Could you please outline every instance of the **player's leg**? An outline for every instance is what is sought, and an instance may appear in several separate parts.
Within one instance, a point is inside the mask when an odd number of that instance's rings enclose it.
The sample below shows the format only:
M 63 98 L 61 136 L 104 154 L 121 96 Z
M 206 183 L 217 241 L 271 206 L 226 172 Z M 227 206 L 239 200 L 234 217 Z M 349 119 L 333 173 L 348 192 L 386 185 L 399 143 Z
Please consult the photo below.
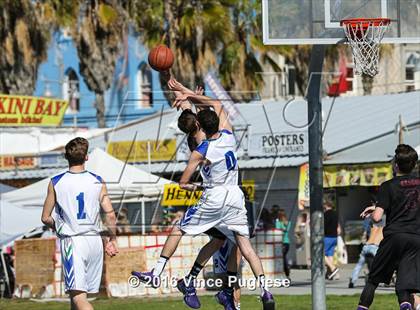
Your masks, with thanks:
M 379 283 L 371 282 L 369 279 L 363 290 L 359 301 L 358 310 L 367 309 L 369 308 L 373 301 L 375 292 L 377 287 Z
M 87 299 L 87 293 L 89 293 L 89 279 L 93 278 L 97 279 L 98 274 L 90 274 L 89 262 L 94 261 L 100 268 L 96 291 L 91 292 L 96 292 L 98 291 L 102 274 L 103 250 L 102 240 L 100 236 L 76 236 L 74 237 L 67 237 L 60 240 L 61 246 L 61 250 L 65 287 L 66 292 L 69 294 L 72 308 L 76 310 L 89 310 L 94 309 Z
M 413 309 L 414 301 L 414 297 L 411 291 L 407 290 L 397 290 L 396 288 L 396 293 L 400 306 L 400 310 L 411 310 Z
M 224 288 L 215 295 L 216 301 L 227 309 L 240 309 L 240 289 L 238 281 L 238 274 L 240 266 L 241 258 L 242 257 L 236 245 L 226 243 L 226 246 L 229 247 L 228 251 L 225 256 L 225 260 L 227 257 L 227 262 L 226 266 L 219 266 L 218 270 L 218 274 L 222 274 L 222 277 L 224 281 Z M 220 256 L 219 259 L 223 259 Z
M 94 309 L 92 305 L 89 302 L 87 298 L 87 293 L 83 291 L 71 290 L 69 292 L 71 303 L 71 309 L 74 310 L 92 310 Z
M 234 232 L 237 245 L 241 252 L 243 257 L 247 260 L 257 280 L 261 290 L 261 299 L 263 303 L 264 310 L 274 309 L 275 305 L 274 298 L 265 285 L 265 277 L 261 261 L 253 248 L 249 239 L 249 231 L 247 215 L 243 193 L 239 188 L 231 188 L 228 193 L 224 209 L 225 209 L 225 213 L 224 213 L 221 226 L 226 226 L 226 228 Z
M 155 288 L 160 287 L 160 277 L 168 261 L 172 256 L 175 252 L 182 238 L 183 233 L 178 225 L 174 225 L 171 232 L 166 240 L 158 260 L 150 272 L 141 272 L 133 271 L 131 274 L 136 277 L 142 282 L 150 285 Z
M 401 245 L 401 249 L 400 260 L 397 271 L 396 292 L 401 310 L 409 310 L 413 309 L 414 303 L 414 298 L 413 293 L 417 292 L 420 288 L 420 283 L 418 267 L 420 262 L 420 258 L 418 256 L 420 253 L 420 241 L 417 235 L 405 234 L 398 234 L 394 237 L 396 243 Z
M 394 253 L 393 244 L 394 242 L 389 238 L 385 238 L 381 243 L 375 256 L 372 263 L 372 268 L 370 271 L 368 280 L 363 290 L 359 301 L 359 305 L 358 309 L 368 309 L 372 303 L 374 298 L 375 291 L 379 283 L 389 283 L 392 276 L 397 265 L 395 257 L 398 257 L 398 252 Z
M 238 281 L 241 271 L 242 254 L 236 245 L 234 248 L 236 251 L 236 260 L 235 259 L 233 255 L 232 256 L 232 261 L 236 261 L 236 263 L 237 264 L 233 263 L 231 267 L 228 260 L 228 276 L 236 276 L 236 279 L 234 287 L 234 297 L 236 308 L 238 310 L 240 309 L 240 305 L 241 289 Z M 235 267 L 236 269 L 236 275 L 234 273 Z
M 195 309 L 200 308 L 200 302 L 196 293 L 196 290 L 194 286 L 194 282 L 201 271 L 212 255 L 218 251 L 223 245 L 226 239 L 226 237 L 215 229 L 216 230 L 210 230 L 209 234 L 214 237 L 201 249 L 195 262 L 192 268 L 187 276 L 181 279 L 177 283 L 177 287 L 180 292 L 184 295 L 184 300 L 185 304 L 191 308 Z
M 265 284 L 265 276 L 261 261 L 253 248 L 249 239 L 247 236 L 237 234 L 235 235 L 237 244 L 244 258 L 248 261 L 255 276 L 257 280 L 261 290 L 261 298 L 263 302 L 264 308 L 265 310 L 274 309 L 275 305 L 273 296 L 268 290 Z

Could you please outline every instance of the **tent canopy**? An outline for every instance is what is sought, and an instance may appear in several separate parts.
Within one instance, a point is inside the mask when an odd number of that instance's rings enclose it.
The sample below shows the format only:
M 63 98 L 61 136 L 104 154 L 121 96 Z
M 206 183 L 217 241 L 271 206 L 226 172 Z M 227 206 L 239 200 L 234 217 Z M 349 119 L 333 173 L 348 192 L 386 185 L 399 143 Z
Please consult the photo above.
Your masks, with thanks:
M 42 224 L 40 220 L 42 211 L 42 207 L 27 207 L 17 206 L 7 201 L 2 200 L 0 204 L 0 246 L 7 244 L 12 241 L 21 237 L 28 232 L 33 229 L 42 226 Z
M 98 148 L 96 148 L 90 153 L 88 161 L 86 163 L 86 169 L 102 177 L 106 184 L 111 200 L 116 201 L 120 201 L 126 199 L 149 197 L 158 197 L 163 191 L 164 184 L 170 183 L 170 181 L 155 175 L 146 172 L 131 165 L 125 163 L 115 158 Z M 40 181 L 20 189 L 15 190 L 1 195 L 1 200 L 6 200 L 18 206 L 42 206 L 46 197 L 47 189 L 50 178 L 47 178 Z

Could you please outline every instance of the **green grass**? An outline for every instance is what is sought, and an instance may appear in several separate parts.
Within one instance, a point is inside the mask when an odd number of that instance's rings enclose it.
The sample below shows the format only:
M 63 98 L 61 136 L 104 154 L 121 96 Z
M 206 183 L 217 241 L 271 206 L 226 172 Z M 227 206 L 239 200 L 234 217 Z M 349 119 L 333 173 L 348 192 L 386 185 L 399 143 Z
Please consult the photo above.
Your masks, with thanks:
M 185 310 L 189 309 L 183 303 L 181 298 L 167 297 L 169 298 L 123 298 L 119 299 L 115 298 L 107 299 L 103 298 L 95 300 L 93 304 L 96 310 L 136 310 L 140 309 L 153 310 Z M 0 309 L 15 310 L 56 310 L 69 309 L 69 304 L 62 302 L 35 302 L 27 300 L 0 300 Z M 277 310 L 307 310 L 311 309 L 310 303 L 312 298 L 308 295 L 300 296 L 284 296 L 276 295 Z M 327 296 L 327 309 L 355 310 L 360 295 L 352 296 Z M 377 295 L 370 310 L 394 310 L 398 307 L 396 298 L 394 294 L 388 294 L 384 295 Z M 261 303 L 257 302 L 257 297 L 253 296 L 243 296 L 241 302 L 241 308 L 244 310 L 255 310 L 262 309 Z M 217 305 L 212 296 L 204 296 L 200 298 L 202 305 L 201 310 L 223 310 L 221 306 Z

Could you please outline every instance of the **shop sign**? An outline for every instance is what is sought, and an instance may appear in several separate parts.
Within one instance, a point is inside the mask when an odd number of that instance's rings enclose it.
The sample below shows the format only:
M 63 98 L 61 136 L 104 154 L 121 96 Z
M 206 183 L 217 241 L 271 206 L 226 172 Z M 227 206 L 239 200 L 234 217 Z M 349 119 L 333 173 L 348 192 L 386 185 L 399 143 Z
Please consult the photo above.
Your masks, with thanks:
M 164 189 L 163 196 L 161 202 L 161 206 L 190 206 L 196 204 L 201 197 L 202 191 L 188 191 L 180 188 L 178 184 L 165 184 Z M 245 192 L 246 199 L 250 201 L 254 201 L 255 197 L 255 185 L 254 180 L 245 180 L 242 182 L 242 186 Z
M 109 142 L 107 148 L 107 152 L 114 157 L 125 162 L 133 163 L 140 162 L 147 162 L 149 157 L 149 150 L 150 152 L 150 161 L 167 161 L 175 159 L 176 145 L 176 139 L 164 139 L 166 140 L 150 141 L 123 141 Z
M 0 126 L 58 126 L 62 121 L 65 112 L 68 106 L 68 101 L 54 98 L 49 98 L 13 95 L 6 95 L 0 94 Z
M 252 157 L 277 156 L 304 156 L 308 154 L 308 145 L 307 132 L 297 131 L 299 132 L 269 133 L 251 133 L 248 151 L 248 155 Z

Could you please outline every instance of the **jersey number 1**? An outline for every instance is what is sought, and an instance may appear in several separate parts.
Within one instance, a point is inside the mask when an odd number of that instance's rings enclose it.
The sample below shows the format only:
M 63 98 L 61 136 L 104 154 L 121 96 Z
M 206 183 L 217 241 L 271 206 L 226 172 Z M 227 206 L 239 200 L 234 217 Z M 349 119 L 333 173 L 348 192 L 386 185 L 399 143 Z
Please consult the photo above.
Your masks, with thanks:
M 78 202 L 78 208 L 77 219 L 86 219 L 86 213 L 84 211 L 84 194 L 82 191 L 76 198 Z

